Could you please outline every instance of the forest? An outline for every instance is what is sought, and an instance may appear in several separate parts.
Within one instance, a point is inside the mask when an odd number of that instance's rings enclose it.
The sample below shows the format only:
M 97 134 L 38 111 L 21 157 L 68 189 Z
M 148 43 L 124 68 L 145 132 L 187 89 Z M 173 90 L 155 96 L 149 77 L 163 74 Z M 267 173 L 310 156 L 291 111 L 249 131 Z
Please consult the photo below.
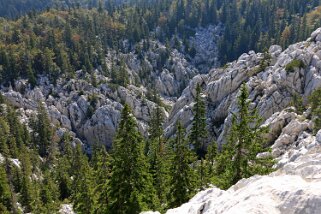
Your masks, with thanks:
M 249 108 L 247 87 L 243 84 L 239 98 L 239 114 L 235 116 L 229 136 L 228 143 L 219 149 L 216 142 L 207 143 L 206 112 L 201 87 L 197 87 L 196 103 L 193 109 L 194 115 L 192 131 L 187 135 L 182 125 L 178 122 L 175 136 L 169 139 L 164 138 L 163 127 L 164 117 L 159 106 L 153 111 L 149 126 L 149 136 L 145 140 L 137 128 L 137 124 L 128 105 L 124 106 L 120 123 L 111 151 L 107 151 L 102 145 L 94 145 L 90 153 L 84 153 L 81 145 L 72 143 L 70 136 L 65 135 L 59 141 L 55 134 L 55 127 L 51 126 L 47 113 L 43 105 L 39 102 L 38 113 L 30 121 L 31 133 L 25 124 L 19 122 L 18 116 L 14 109 L 1 96 L 0 129 L 0 152 L 1 156 L 0 173 L 0 213 L 19 213 L 23 207 L 24 212 L 41 213 L 52 213 L 58 211 L 60 203 L 73 203 L 75 211 L 79 213 L 139 213 L 145 210 L 157 210 L 164 211 L 188 201 L 193 194 L 213 183 L 221 188 L 226 189 L 241 179 L 249 177 L 255 174 L 265 174 L 273 171 L 272 166 L 274 162 L 272 156 L 258 159 L 257 154 L 269 150 L 264 147 L 262 133 L 267 132 L 265 128 L 252 128 L 251 123 L 259 123 L 260 118 L 254 116 L 253 112 Z
M 28 78 L 32 86 L 36 85 L 37 76 L 45 74 L 54 82 L 60 76 L 72 77 L 76 71 L 82 69 L 87 72 L 98 69 L 107 76 L 112 77 L 113 69 L 107 69 L 103 58 L 109 49 L 124 53 L 132 51 L 144 54 L 144 48 L 137 48 L 137 43 L 143 40 L 147 41 L 156 39 L 164 43 L 168 47 L 177 49 L 188 57 L 193 58 L 195 51 L 186 38 L 194 34 L 197 27 L 224 23 L 224 32 L 218 44 L 221 65 L 233 60 L 245 52 L 252 50 L 264 52 L 271 44 L 279 44 L 285 47 L 295 42 L 303 40 L 320 24 L 321 20 L 319 1 L 306 1 L 302 0 L 284 1 L 278 0 L 258 1 L 189 0 L 163 1 L 152 2 L 146 1 L 140 1 L 136 4 L 119 5 L 111 1 L 99 1 L 96 7 L 89 9 L 78 7 L 71 7 L 67 9 L 52 9 L 48 8 L 45 12 L 39 13 L 32 11 L 16 20 L 0 19 L 0 45 L 1 49 L 0 58 L 0 82 L 6 84 L 12 83 L 19 78 Z M 182 45 L 170 42 L 174 38 L 182 40 Z M 129 41 L 125 46 L 123 40 Z
M 16 109 L 0 94 L 0 213 L 57 213 L 61 204 L 72 204 L 76 213 L 111 213 L 120 214 L 137 213 L 148 210 L 157 210 L 162 212 L 186 202 L 197 192 L 213 184 L 222 189 L 227 189 L 242 179 L 258 174 L 264 175 L 272 172 L 275 161 L 271 156 L 257 157 L 258 153 L 266 153 L 270 152 L 263 136 L 269 130 L 260 126 L 262 120 L 250 106 L 248 87 L 243 84 L 238 95 L 237 112 L 233 117 L 231 126 L 225 145 L 217 145 L 214 139 L 209 139 L 206 121 L 207 110 L 201 86 L 197 84 L 193 114 L 192 129 L 188 132 L 178 121 L 174 135 L 166 139 L 163 128 L 165 118 L 159 106 L 153 110 L 148 126 L 148 136 L 144 137 L 138 130 L 138 125 L 129 106 L 125 104 L 122 109 L 121 118 L 111 150 L 107 150 L 103 145 L 93 145 L 89 149 L 72 141 L 72 136 L 66 134 L 60 139 L 56 134 L 56 127 L 52 125 L 43 103 L 38 103 L 37 114 L 32 117 L 28 124 L 22 122 Z M 61 77 L 72 79 L 78 70 L 91 74 L 96 70 L 110 79 L 109 83 L 116 87 L 129 85 L 123 60 L 116 61 L 110 69 L 107 65 L 105 58 L 109 51 L 124 53 L 135 52 L 143 58 L 150 41 L 157 40 L 166 45 L 165 59 L 174 48 L 191 60 L 196 52 L 186 39 L 194 35 L 197 28 L 221 24 L 225 27 L 218 42 L 220 61 L 222 66 L 250 50 L 265 52 L 271 44 L 278 44 L 284 47 L 307 38 L 309 34 L 321 24 L 321 9 L 319 0 L 180 0 L 126 1 L 126 5 L 115 1 L 84 1 L 77 4 L 67 1 L 60 4 L 43 1 L 25 1 L 26 6 L 17 0 L 7 7 L 4 1 L 0 1 L 0 15 L 7 18 L 0 18 L 0 85 L 15 87 L 15 81 L 22 78 L 27 79 L 31 88 L 38 86 L 38 76 L 47 76 L 53 85 Z M 320 90 L 311 95 L 309 102 L 317 129 L 321 127 Z M 287 73 L 304 66 L 299 61 L 294 61 L 286 67 Z M 298 97 L 294 104 L 301 108 L 306 108 Z M 155 103 L 160 103 L 160 95 L 152 94 Z

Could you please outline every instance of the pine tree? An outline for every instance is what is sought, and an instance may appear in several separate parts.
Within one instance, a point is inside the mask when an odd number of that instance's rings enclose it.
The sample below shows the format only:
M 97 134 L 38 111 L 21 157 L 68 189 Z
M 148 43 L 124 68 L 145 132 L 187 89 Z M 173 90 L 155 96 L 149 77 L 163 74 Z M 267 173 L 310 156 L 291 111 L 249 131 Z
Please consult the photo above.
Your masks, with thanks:
M 102 0 L 99 0 L 98 8 L 98 12 L 101 13 L 103 13 L 104 9 L 103 2 Z
M 201 90 L 201 86 L 197 83 L 196 92 L 195 103 L 193 109 L 194 116 L 192 124 L 192 127 L 189 139 L 192 144 L 193 145 L 200 160 L 199 173 L 200 181 L 199 185 L 202 189 L 205 184 L 204 179 L 205 181 L 204 157 L 205 159 L 205 142 L 207 137 L 206 122 L 206 111 L 205 104 L 202 98 Z
M 296 93 L 294 93 L 292 99 L 291 105 L 293 105 L 295 107 L 296 111 L 298 114 L 302 114 L 304 112 L 305 108 L 304 104 L 303 103 L 303 99 L 301 95 Z
M 232 124 L 227 144 L 223 148 L 222 152 L 217 159 L 217 172 L 221 177 L 221 185 L 223 188 L 227 188 L 243 178 L 247 178 L 256 174 L 265 174 L 273 171 L 272 167 L 274 163 L 272 156 L 270 155 L 263 158 L 257 156 L 258 153 L 266 152 L 269 150 L 264 148 L 264 141 L 263 134 L 267 132 L 266 128 L 260 127 L 262 121 L 258 116 L 255 109 L 250 111 L 250 101 L 248 101 L 248 93 L 246 85 L 244 83 L 241 88 L 239 97 L 238 98 L 238 106 L 239 110 L 237 115 L 233 115 Z
M 170 202 L 171 207 L 176 207 L 188 201 L 194 192 L 195 184 L 195 174 L 194 170 L 191 165 L 195 160 L 193 153 L 189 149 L 189 145 L 184 136 L 185 135 L 185 131 L 179 121 L 177 125 L 176 137 L 173 143 L 173 155 L 171 165 L 170 173 L 171 179 L 170 196 L 171 204 Z
M 17 114 L 13 108 L 9 107 L 8 108 L 8 112 L 6 116 L 6 121 L 7 121 L 10 128 L 10 135 L 9 139 L 10 143 L 9 144 L 8 143 L 10 152 L 16 159 L 18 152 L 17 148 L 21 149 L 24 143 L 24 138 L 23 140 L 24 134 L 24 132 L 23 127 L 20 122 L 18 118 Z
M 144 152 L 144 144 L 143 139 L 137 128 L 136 122 L 131 112 L 130 107 L 126 104 L 122 112 L 121 122 L 120 122 L 115 139 L 113 143 L 113 147 L 111 155 L 112 161 L 112 167 L 109 188 L 110 205 L 109 210 L 110 213 L 124 214 L 131 213 L 139 213 L 144 210 L 152 209 L 156 201 L 155 192 L 153 188 L 150 174 L 148 172 L 149 167 Z
M 128 73 L 126 69 L 126 65 L 124 59 L 121 59 L 120 63 L 119 72 L 118 70 L 119 74 L 117 75 L 118 79 L 118 84 L 120 84 L 120 85 L 125 87 L 130 83 L 129 81 L 129 77 Z

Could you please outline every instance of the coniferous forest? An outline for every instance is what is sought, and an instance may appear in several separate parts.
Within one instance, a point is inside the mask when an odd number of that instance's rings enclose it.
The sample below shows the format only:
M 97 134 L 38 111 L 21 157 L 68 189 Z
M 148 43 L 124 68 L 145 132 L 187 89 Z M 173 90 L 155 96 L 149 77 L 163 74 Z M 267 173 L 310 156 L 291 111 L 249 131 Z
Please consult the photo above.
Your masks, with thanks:
M 261 127 L 262 119 L 255 108 L 250 107 L 248 87 L 243 83 L 237 96 L 237 111 L 233 116 L 225 144 L 219 145 L 209 134 L 207 119 L 208 109 L 201 85 L 197 85 L 194 98 L 192 125 L 188 131 L 178 120 L 173 136 L 166 136 L 164 132 L 165 115 L 162 109 L 161 97 L 156 93 L 150 96 L 157 105 L 150 114 L 147 134 L 141 133 L 136 119 L 130 106 L 123 102 L 120 121 L 114 137 L 112 147 L 108 148 L 98 143 L 89 146 L 75 143 L 72 136 L 65 133 L 61 138 L 56 135 L 57 127 L 53 126 L 43 102 L 38 103 L 36 113 L 27 122 L 20 118 L 19 111 L 0 93 L 0 213 L 58 213 L 61 204 L 72 204 L 75 213 L 116 214 L 134 214 L 150 210 L 164 212 L 168 209 L 177 207 L 186 202 L 199 191 L 203 190 L 213 184 L 222 189 L 227 189 L 242 179 L 258 174 L 263 175 L 273 172 L 275 161 L 271 155 L 261 157 L 257 154 L 271 152 L 263 135 L 269 132 L 268 128 Z M 222 67 L 250 50 L 265 52 L 270 45 L 277 44 L 285 48 L 291 44 L 306 39 L 321 23 L 321 2 L 317 0 L 143 0 L 135 1 L 98 0 L 78 1 L 25 1 L 17 0 L 10 2 L 0 0 L 0 43 L 0 85 L 6 87 L 14 87 L 17 80 L 26 78 L 31 88 L 39 86 L 39 76 L 47 76 L 51 84 L 56 85 L 59 78 L 73 79 L 79 70 L 90 75 L 92 86 L 97 84 L 93 74 L 96 69 L 107 78 L 113 87 L 127 87 L 130 83 L 123 59 L 115 62 L 111 67 L 107 66 L 105 56 L 111 50 L 117 53 L 134 53 L 143 58 L 151 40 L 158 40 L 167 47 L 162 58 L 168 59 L 171 50 L 176 49 L 190 60 L 195 56 L 195 48 L 190 44 L 188 39 L 195 34 L 196 28 L 221 25 L 223 29 L 218 42 L 219 61 Z M 319 127 L 320 101 L 317 90 L 307 102 L 311 104 L 316 126 Z M 134 85 L 141 85 L 144 79 L 148 80 L 150 74 L 146 73 Z M 152 85 L 146 85 L 147 89 L 152 90 Z M 161 59 L 157 64 L 164 64 Z
M 128 105 L 124 106 L 119 127 L 114 140 L 112 149 L 108 152 L 102 145 L 93 145 L 90 155 L 86 154 L 80 144 L 72 144 L 70 136 L 66 135 L 59 141 L 55 140 L 54 131 L 43 105 L 39 103 L 38 113 L 28 126 L 32 129 L 31 133 L 27 126 L 19 122 L 18 115 L 10 105 L 5 105 L 5 100 L 1 99 L 2 104 L 0 121 L 1 129 L 1 152 L 3 160 L 1 167 L 1 199 L 0 203 L 1 213 L 19 212 L 19 207 L 23 207 L 25 212 L 40 213 L 50 213 L 57 212 L 60 204 L 64 202 L 73 202 L 75 211 L 82 213 L 139 213 L 145 210 L 157 210 L 164 211 L 188 201 L 191 196 L 211 183 L 215 184 L 222 188 L 228 188 L 239 180 L 257 174 L 264 174 L 272 171 L 273 160 L 271 156 L 264 158 L 256 158 L 257 153 L 264 152 L 261 135 L 265 130 L 260 128 L 254 129 L 249 124 L 259 122 L 259 118 L 250 112 L 247 100 L 247 89 L 244 84 L 238 99 L 240 111 L 233 119 L 229 142 L 219 151 L 215 142 L 211 142 L 206 153 L 205 146 L 207 136 L 205 122 L 205 108 L 199 87 L 194 113 L 193 126 L 190 136 L 186 136 L 186 131 L 178 121 L 175 138 L 165 139 L 162 131 L 163 117 L 162 113 L 157 107 L 153 113 L 150 124 L 149 136 L 146 140 L 138 130 L 136 122 Z M 244 155 L 241 150 L 250 151 Z M 22 203 L 18 208 L 17 202 Z
M 319 1 L 306 1 L 302 0 L 284 1 L 280 0 L 258 1 L 235 1 L 212 0 L 200 1 L 194 0 L 188 1 L 179 0 L 175 1 L 140 1 L 136 4 L 125 4 L 120 6 L 112 1 L 99 1 L 96 8 L 86 9 L 77 6 L 59 9 L 48 9 L 38 14 L 34 9 L 26 15 L 15 20 L 1 19 L 0 44 L 1 49 L 0 58 L 1 69 L 0 74 L 0 82 L 5 83 L 12 83 L 19 77 L 29 78 L 31 85 L 36 85 L 35 79 L 37 75 L 44 74 L 48 75 L 53 83 L 62 74 L 72 77 L 77 70 L 83 69 L 89 72 L 95 68 L 99 68 L 108 76 L 112 77 L 117 84 L 123 84 L 125 81 L 113 74 L 113 70 L 108 70 L 103 59 L 106 52 L 111 49 L 121 52 L 137 51 L 143 53 L 148 41 L 142 49 L 135 46 L 139 41 L 155 38 L 166 44 L 172 38 L 180 38 L 183 42 L 183 48 L 175 42 L 172 46 L 193 57 L 195 51 L 188 43 L 187 38 L 196 32 L 192 31 L 198 26 L 224 24 L 224 31 L 218 45 L 221 64 L 234 60 L 243 53 L 249 50 L 263 51 L 272 44 L 279 44 L 285 47 L 295 42 L 305 39 L 320 23 L 321 18 L 317 8 Z M 128 44 L 124 45 L 122 40 L 128 40 Z

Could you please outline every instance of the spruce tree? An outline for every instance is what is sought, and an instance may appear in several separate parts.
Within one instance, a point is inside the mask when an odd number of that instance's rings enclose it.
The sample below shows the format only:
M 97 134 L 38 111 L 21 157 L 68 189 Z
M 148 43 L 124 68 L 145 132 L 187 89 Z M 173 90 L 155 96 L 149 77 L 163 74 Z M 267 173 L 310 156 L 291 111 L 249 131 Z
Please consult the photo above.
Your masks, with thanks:
M 73 163 L 72 167 L 74 172 L 74 176 L 73 191 L 72 196 L 74 203 L 74 207 L 77 212 L 82 213 L 87 213 L 89 214 L 93 212 L 94 206 L 93 191 L 92 184 L 93 186 L 92 179 L 92 170 L 89 165 L 87 157 L 83 153 L 80 143 L 79 145 L 78 143 L 74 151 L 73 162 Z
M 36 132 L 34 135 L 37 149 L 38 147 L 39 154 L 43 157 L 47 156 L 48 154 L 48 149 L 50 145 L 50 143 L 52 139 L 52 129 L 50 121 L 48 115 L 47 111 L 45 108 L 44 104 L 40 102 L 38 106 L 38 113 L 37 118 L 34 125 L 34 131 Z
M 218 151 L 217 144 L 214 140 L 207 148 L 207 152 L 205 160 L 206 160 L 206 173 L 205 180 L 206 182 L 210 182 L 210 180 L 213 176 L 215 171 L 215 159 L 217 155 Z
M 72 181 L 71 177 L 73 174 L 72 169 L 73 149 L 71 146 L 71 138 L 69 134 L 65 134 L 62 139 L 60 144 L 61 148 L 60 156 L 58 160 L 56 171 L 56 179 L 58 182 L 59 192 L 60 194 L 59 199 L 62 200 L 66 199 L 70 197 L 72 193 Z
M 113 145 L 111 156 L 112 160 L 112 167 L 109 188 L 109 196 L 110 202 L 109 213 L 123 214 L 132 213 L 139 213 L 144 210 L 152 209 L 156 201 L 155 192 L 152 185 L 152 180 L 150 175 L 148 172 L 149 166 L 145 155 L 144 154 L 144 144 L 143 139 L 137 128 L 136 122 L 131 112 L 130 107 L 126 104 L 123 109 L 121 119 Z
M 108 211 L 109 198 L 108 197 L 108 189 L 110 174 L 110 157 L 106 150 L 104 146 L 101 146 L 95 145 L 93 150 L 92 161 L 93 168 L 94 172 L 95 186 L 94 191 L 95 199 L 95 203 L 94 212 L 97 213 L 107 213 Z
M 194 147 L 199 157 L 204 157 L 205 155 L 205 141 L 207 137 L 206 122 L 206 112 L 205 103 L 202 97 L 201 88 L 202 87 L 198 84 L 197 83 L 196 92 L 195 103 L 193 107 L 193 111 L 194 115 L 192 125 L 192 127 L 189 139 L 192 144 Z
M 22 172 L 21 187 L 21 200 L 22 204 L 25 208 L 25 212 L 30 212 L 34 210 L 35 206 L 36 198 L 36 193 L 35 186 L 33 182 L 31 177 L 32 175 L 32 168 L 30 160 L 30 156 L 29 152 L 27 148 L 23 146 L 23 154 L 20 155 L 21 167 Z
M 5 165 L 0 164 L 0 213 L 9 213 L 12 209 L 12 203 L 11 196 L 10 187 L 6 172 L 4 166 Z
M 321 129 L 321 93 L 321 88 L 320 88 L 316 90 L 309 96 L 309 103 L 311 107 L 312 113 L 312 119 L 314 123 L 314 125 L 313 130 L 315 134 Z
M 42 182 L 40 186 L 40 196 L 42 204 L 42 212 L 51 213 L 55 211 L 57 213 L 59 192 L 58 186 L 53 178 L 54 178 L 53 174 L 54 173 L 49 170 L 45 170 L 45 172 L 43 174 L 43 178 Z
M 238 113 L 233 115 L 232 122 L 227 144 L 223 146 L 223 150 L 217 159 L 217 171 L 219 178 L 220 176 L 219 186 L 223 188 L 227 188 L 243 178 L 247 178 L 256 174 L 266 174 L 273 171 L 272 167 L 274 163 L 272 156 L 270 155 L 263 158 L 256 155 L 259 153 L 266 152 L 269 150 L 264 148 L 264 140 L 263 135 L 268 130 L 260 126 L 262 120 L 258 116 L 255 109 L 250 111 L 250 101 L 248 101 L 248 91 L 246 86 L 244 83 L 241 88 L 239 97 L 238 98 Z
M 169 172 L 168 168 L 169 168 L 168 156 L 169 156 L 167 147 L 166 147 L 163 130 L 164 115 L 159 106 L 157 106 L 153 112 L 151 116 L 149 127 L 149 140 L 148 138 L 149 146 L 148 157 L 150 165 L 150 169 L 149 170 L 152 176 L 153 180 L 153 184 L 155 188 L 157 196 L 160 201 L 161 207 L 159 208 L 164 209 L 167 205 L 167 195 L 169 191 Z
M 10 132 L 10 128 L 7 123 L 4 119 L 5 118 L 0 117 L 0 154 L 1 154 L 8 157 L 9 153 L 8 147 L 7 142 L 8 144 L 8 139 Z
M 176 207 L 188 201 L 194 192 L 195 186 L 195 174 L 194 170 L 191 165 L 195 160 L 193 153 L 189 149 L 189 145 L 187 141 L 184 136 L 185 136 L 185 131 L 180 122 L 178 122 L 177 127 L 176 136 L 174 140 L 172 148 L 173 148 L 173 157 L 172 157 L 170 173 L 171 179 L 170 196 L 171 204 L 170 202 L 171 207 Z
M 189 139 L 193 146 L 200 160 L 199 173 L 199 185 L 202 189 L 205 184 L 204 179 L 205 181 L 205 170 L 204 166 L 205 150 L 205 142 L 207 137 L 206 122 L 206 112 L 205 103 L 203 100 L 201 90 L 201 86 L 197 83 L 196 92 L 195 103 L 193 107 L 194 119 L 193 117 L 192 127 Z

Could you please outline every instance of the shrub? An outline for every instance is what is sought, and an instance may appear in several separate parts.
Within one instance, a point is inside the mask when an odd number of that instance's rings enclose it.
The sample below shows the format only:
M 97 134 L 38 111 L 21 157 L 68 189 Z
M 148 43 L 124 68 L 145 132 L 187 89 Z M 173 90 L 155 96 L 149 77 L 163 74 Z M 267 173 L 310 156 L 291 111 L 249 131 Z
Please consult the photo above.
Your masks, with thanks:
M 295 70 L 295 68 L 305 68 L 306 66 L 302 60 L 295 59 L 293 60 L 288 64 L 286 65 L 285 70 L 288 72 L 294 72 Z
M 321 88 L 317 88 L 309 97 L 309 103 L 311 107 L 312 113 L 312 119 L 314 123 L 314 127 L 313 130 L 315 134 L 321 129 Z

